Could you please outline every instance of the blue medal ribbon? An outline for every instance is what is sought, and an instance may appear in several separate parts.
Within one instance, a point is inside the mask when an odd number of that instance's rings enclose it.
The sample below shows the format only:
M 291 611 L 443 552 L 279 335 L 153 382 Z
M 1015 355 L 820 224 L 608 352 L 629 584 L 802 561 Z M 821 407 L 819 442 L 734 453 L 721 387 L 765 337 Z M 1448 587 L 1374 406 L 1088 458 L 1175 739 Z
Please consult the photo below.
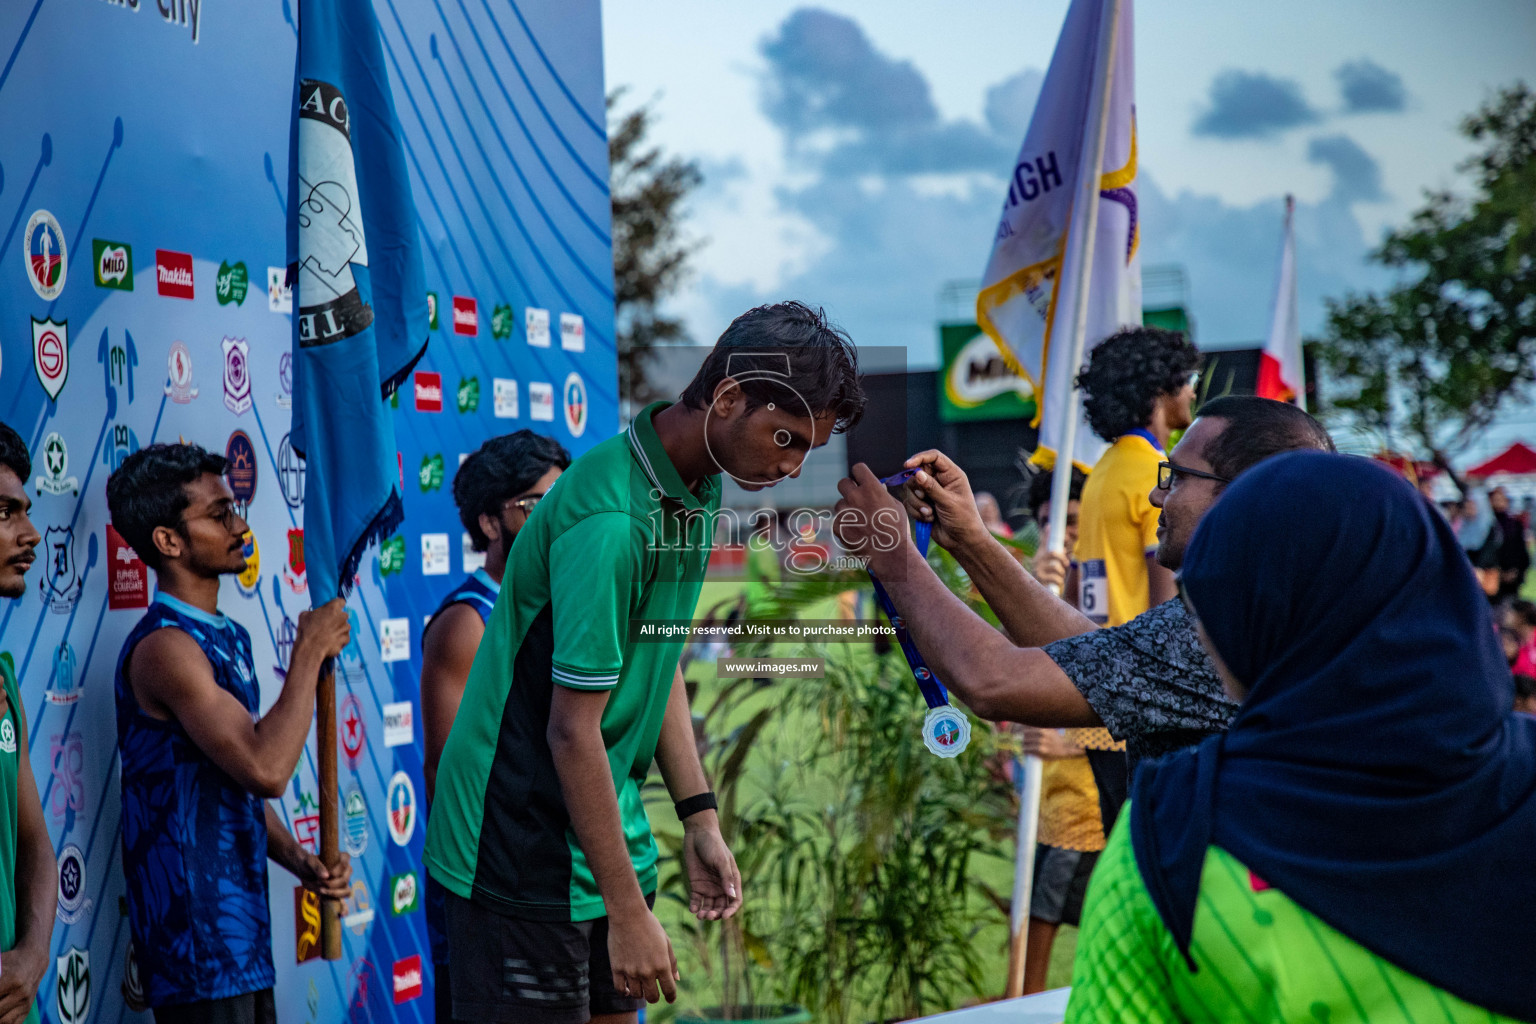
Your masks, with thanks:
M 877 602 L 894 628 L 898 642 L 929 708 L 945 707 L 949 704 L 947 691 L 936 675 L 926 665 L 888 594 L 878 579 L 870 573 Z M 914 526 L 914 539 L 920 553 L 926 557 L 930 545 L 932 523 L 916 522 Z M 915 475 L 916 469 L 908 469 L 880 481 L 887 487 L 899 486 Z

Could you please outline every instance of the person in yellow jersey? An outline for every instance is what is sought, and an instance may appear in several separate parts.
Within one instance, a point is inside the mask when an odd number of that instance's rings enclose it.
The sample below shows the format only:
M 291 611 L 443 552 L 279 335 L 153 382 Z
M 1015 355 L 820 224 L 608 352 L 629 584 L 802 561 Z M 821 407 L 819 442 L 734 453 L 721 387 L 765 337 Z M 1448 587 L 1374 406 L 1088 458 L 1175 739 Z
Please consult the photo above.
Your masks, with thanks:
M 1084 411 L 1090 427 L 1111 445 L 1094 467 L 1083 490 L 1075 552 L 1079 611 L 1101 626 L 1119 626 L 1176 595 L 1174 572 L 1157 562 L 1159 511 L 1148 498 L 1158 479 L 1158 463 L 1166 458 L 1170 435 L 1191 425 L 1195 374 L 1201 360 L 1197 349 L 1180 333 L 1146 326 L 1122 330 L 1096 346 L 1076 382 L 1084 393 Z M 1105 834 L 1110 831 L 1126 793 L 1128 774 L 1124 743 L 1114 741 L 1106 729 L 1079 730 L 1073 739 L 1084 748 L 1097 786 Z

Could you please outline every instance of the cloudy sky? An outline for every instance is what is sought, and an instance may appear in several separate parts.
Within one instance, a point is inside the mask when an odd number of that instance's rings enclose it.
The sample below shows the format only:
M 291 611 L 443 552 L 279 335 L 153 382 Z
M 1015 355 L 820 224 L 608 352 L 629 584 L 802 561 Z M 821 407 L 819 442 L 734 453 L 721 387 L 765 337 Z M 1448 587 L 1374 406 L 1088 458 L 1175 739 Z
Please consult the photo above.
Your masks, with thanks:
M 935 362 L 938 292 L 945 282 L 979 277 L 1011 164 L 1066 10 L 1068 0 L 829 0 L 812 5 L 760 0 L 603 0 L 607 84 L 628 87 L 627 103 L 651 102 L 659 118 L 655 137 L 666 149 L 698 160 L 707 180 L 691 209 L 690 231 L 702 241 L 694 281 L 677 303 L 697 342 L 710 343 L 735 313 L 757 302 L 791 295 L 821 304 L 863 344 L 905 344 L 915 367 Z M 1383 277 L 1363 259 L 1385 229 L 1404 221 L 1427 189 L 1458 188 L 1457 164 L 1470 152 L 1456 124 L 1503 83 L 1536 79 L 1536 5 L 1524 0 L 1293 1 L 1287 4 L 1146 0 L 1135 5 L 1144 266 L 1176 262 L 1186 270 L 1199 343 L 1206 348 L 1252 344 L 1266 332 L 1285 192 L 1296 196 L 1303 329 L 1321 329 L 1324 297 L 1381 284 Z

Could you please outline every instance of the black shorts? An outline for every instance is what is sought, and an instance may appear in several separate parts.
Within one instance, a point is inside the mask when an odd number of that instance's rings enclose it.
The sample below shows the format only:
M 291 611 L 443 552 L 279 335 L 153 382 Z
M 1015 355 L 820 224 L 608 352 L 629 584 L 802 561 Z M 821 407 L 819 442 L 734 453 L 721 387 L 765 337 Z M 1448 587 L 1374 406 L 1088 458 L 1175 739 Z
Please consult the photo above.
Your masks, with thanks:
M 636 1012 L 644 1005 L 643 997 L 622 995 L 614 988 L 608 949 L 608 919 L 604 918 L 582 922 L 530 920 L 505 916 L 447 891 L 446 900 L 453 1015 L 456 1020 L 510 1024 L 583 1024 L 595 1015 Z M 654 894 L 646 896 L 648 906 L 654 906 Z
M 156 1024 L 275 1024 L 276 1018 L 273 988 L 232 997 L 156 1007 L 153 1012 Z
M 1036 851 L 1029 917 L 1053 924 L 1078 925 L 1088 883 L 1099 856 L 1099 852 L 1081 852 L 1039 844 Z

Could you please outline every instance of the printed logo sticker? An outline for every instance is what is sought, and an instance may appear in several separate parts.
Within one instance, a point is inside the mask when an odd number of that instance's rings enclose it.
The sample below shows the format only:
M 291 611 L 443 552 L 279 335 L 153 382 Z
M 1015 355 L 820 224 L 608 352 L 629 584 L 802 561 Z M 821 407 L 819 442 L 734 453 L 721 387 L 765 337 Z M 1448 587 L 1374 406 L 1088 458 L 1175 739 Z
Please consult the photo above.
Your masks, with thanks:
M 199 395 L 199 390 L 193 383 L 193 366 L 189 349 L 181 340 L 172 341 L 167 360 L 167 381 L 163 390 L 165 395 L 178 404 L 188 404 Z
M 419 997 L 423 990 L 421 956 L 417 954 L 395 962 L 393 966 L 393 1001 L 397 1005 Z
M 292 287 L 287 281 L 287 271 L 285 267 L 269 267 L 267 269 L 267 279 L 269 311 L 275 313 L 292 313 Z
M 384 742 L 387 748 L 409 745 L 413 740 L 413 706 L 410 701 L 387 703 L 383 705 L 383 720 Z
M 240 515 L 245 517 L 256 493 L 258 478 L 256 451 L 250 437 L 244 431 L 236 430 L 228 437 L 225 454 L 226 462 L 225 476 Z
M 420 887 L 415 871 L 392 876 L 390 883 L 391 893 L 391 915 L 398 916 L 419 910 L 419 895 Z
M 379 561 L 380 574 L 386 576 L 400 574 L 403 570 L 405 559 L 405 544 L 403 536 L 395 534 L 385 540 L 380 546 Z
M 302 528 L 291 528 L 287 531 L 288 547 L 288 559 L 284 569 L 284 580 L 295 594 L 307 591 L 307 572 L 304 551 L 304 537 Z
M 106 526 L 106 535 L 109 564 L 109 608 L 113 610 L 147 608 L 149 603 L 149 568 L 109 522 Z
M 290 409 L 292 405 L 293 379 L 291 353 L 286 351 L 281 354 L 279 361 L 279 376 L 280 390 L 275 396 L 275 400 L 278 407 L 284 409 Z
M 418 480 L 419 488 L 423 493 L 438 490 L 442 487 L 445 479 L 445 463 L 441 453 L 431 453 L 423 456 L 418 472 Z
M 367 848 L 368 840 L 367 805 L 361 790 L 354 784 L 347 791 L 343 800 L 344 826 L 343 844 L 346 851 L 352 857 L 360 857 Z
M 57 867 L 58 883 L 58 897 L 57 918 L 67 925 L 75 923 L 91 909 L 92 901 L 86 897 L 85 870 L 85 858 L 79 846 L 71 842 L 64 845 L 58 857 Z
M 133 290 L 132 248 L 128 244 L 100 239 L 93 239 L 93 258 L 96 286 L 101 287 L 129 291 Z
M 56 705 L 68 705 L 76 703 L 80 699 L 81 689 L 77 684 L 76 661 L 73 649 L 66 639 L 61 641 L 53 653 L 48 687 L 44 694 L 48 703 Z
M 233 303 L 238 306 L 243 305 L 249 289 L 249 276 L 246 264 L 242 261 L 232 264 L 221 261 L 216 280 L 216 299 L 221 306 Z
M 39 381 L 51 400 L 56 401 L 67 380 L 70 365 L 67 321 L 57 321 L 32 317 L 34 367 Z
M 245 339 L 225 337 L 221 343 L 224 359 L 223 385 L 225 407 L 237 415 L 242 415 L 252 407 L 251 386 L 248 357 L 249 345 Z
M 460 378 L 457 393 L 457 409 L 460 414 L 476 412 L 479 406 L 480 398 L 480 385 L 478 377 L 473 376 L 468 378 Z
M 553 386 L 546 382 L 530 382 L 528 386 L 530 413 L 530 417 L 533 421 L 554 422 L 554 401 Z
M 258 586 L 260 578 L 260 550 L 254 531 L 248 529 L 243 538 L 242 554 L 245 560 L 245 568 L 237 576 L 238 589 L 243 596 L 249 598 L 259 597 Z M 286 660 L 283 669 L 286 671 Z
M 295 962 L 301 964 L 319 958 L 321 950 L 321 915 L 319 895 L 301 886 L 294 888 L 295 938 Z
M 574 438 L 583 435 L 587 422 L 588 404 L 586 388 L 579 374 L 573 371 L 568 375 L 563 388 L 563 407 L 566 425 Z
M 17 742 L 16 731 L 11 717 L 8 712 L 6 717 L 0 721 L 0 752 L 14 754 L 17 750 Z
M 56 959 L 57 982 L 56 1003 L 60 1024 L 84 1024 L 89 1015 L 91 1000 L 91 982 L 88 951 L 72 945 L 65 955 Z
M 448 533 L 423 533 L 421 539 L 422 574 L 428 576 L 448 575 L 451 567 L 449 537 Z
M 85 796 L 83 770 L 83 739 L 79 733 L 53 734 L 50 738 L 50 760 L 53 783 L 49 797 L 49 804 L 54 821 L 63 823 L 62 831 L 68 831 L 83 813 Z M 0 740 L 3 740 L 4 725 L 0 723 Z
M 504 340 L 510 337 L 513 331 L 514 321 L 513 307 L 509 304 L 497 304 L 493 309 L 491 317 L 491 332 L 494 340 Z
M 409 619 L 405 617 L 382 619 L 380 626 L 381 660 L 387 663 L 409 660 L 410 654 L 410 640 Z
M 355 770 L 360 765 L 365 741 L 365 731 L 361 703 L 355 694 L 348 693 L 342 703 L 338 716 L 342 746 L 349 767 Z
M 566 351 L 585 352 L 585 335 L 583 318 L 578 314 L 561 312 L 559 321 L 560 325 L 561 347 Z
M 98 362 L 105 366 L 107 375 L 107 388 L 109 395 L 114 387 L 125 387 L 128 393 L 128 401 L 131 405 L 135 399 L 134 376 L 133 370 L 138 364 L 137 350 L 131 335 L 124 331 L 125 342 L 108 344 L 105 334 L 98 348 Z
M 73 527 L 50 526 L 45 530 L 40 557 L 45 563 L 45 570 L 39 577 L 40 596 L 49 610 L 57 614 L 68 614 L 75 606 L 80 596 L 82 583 L 73 548 L 74 536 Z
M 493 383 L 494 417 L 499 418 L 517 418 L 519 414 L 518 389 L 516 380 L 504 378 L 494 378 Z
M 39 298 L 50 302 L 56 299 L 64 288 L 67 270 L 66 248 L 63 233 L 58 220 L 47 210 L 39 209 L 32 214 L 27 223 L 22 247 L 28 279 Z
M 429 330 L 435 331 L 439 329 L 438 300 L 438 295 L 430 290 L 427 294 L 427 302 L 429 317 Z
M 471 297 L 453 296 L 453 308 L 454 334 L 468 336 L 477 336 L 478 329 L 477 301 Z
M 297 509 L 302 506 L 305 492 L 305 461 L 293 447 L 291 441 L 291 435 L 285 433 L 280 443 L 277 459 L 277 470 L 280 484 L 285 502 L 290 508 Z
M 359 936 L 364 935 L 375 916 L 367 886 L 361 879 L 353 881 L 352 894 L 350 898 L 343 900 L 343 913 L 342 924 Z
M 44 474 L 36 478 L 35 485 L 38 492 L 54 495 L 65 494 L 78 495 L 79 489 L 78 478 L 67 475 L 68 465 L 68 451 L 62 435 L 55 431 L 49 433 L 44 440 L 42 454 L 42 466 Z
M 525 330 L 528 346 L 547 348 L 551 346 L 550 315 L 547 309 L 528 307 L 525 311 Z
M 140 449 L 136 435 L 128 425 L 119 423 L 113 425 L 111 431 L 111 443 L 103 453 L 103 461 L 111 472 L 116 472 L 127 457 Z
M 194 280 L 192 256 L 187 253 L 156 249 L 156 264 L 158 293 L 163 296 L 189 300 L 194 299 Z
M 120 989 L 127 1007 L 134 1012 L 139 1013 L 149 1009 L 143 988 L 135 953 L 135 946 L 130 936 L 125 948 L 124 971 Z
M 415 373 L 414 382 L 415 406 L 418 412 L 440 412 L 442 408 L 442 392 L 441 375 L 436 372 L 419 371 Z

